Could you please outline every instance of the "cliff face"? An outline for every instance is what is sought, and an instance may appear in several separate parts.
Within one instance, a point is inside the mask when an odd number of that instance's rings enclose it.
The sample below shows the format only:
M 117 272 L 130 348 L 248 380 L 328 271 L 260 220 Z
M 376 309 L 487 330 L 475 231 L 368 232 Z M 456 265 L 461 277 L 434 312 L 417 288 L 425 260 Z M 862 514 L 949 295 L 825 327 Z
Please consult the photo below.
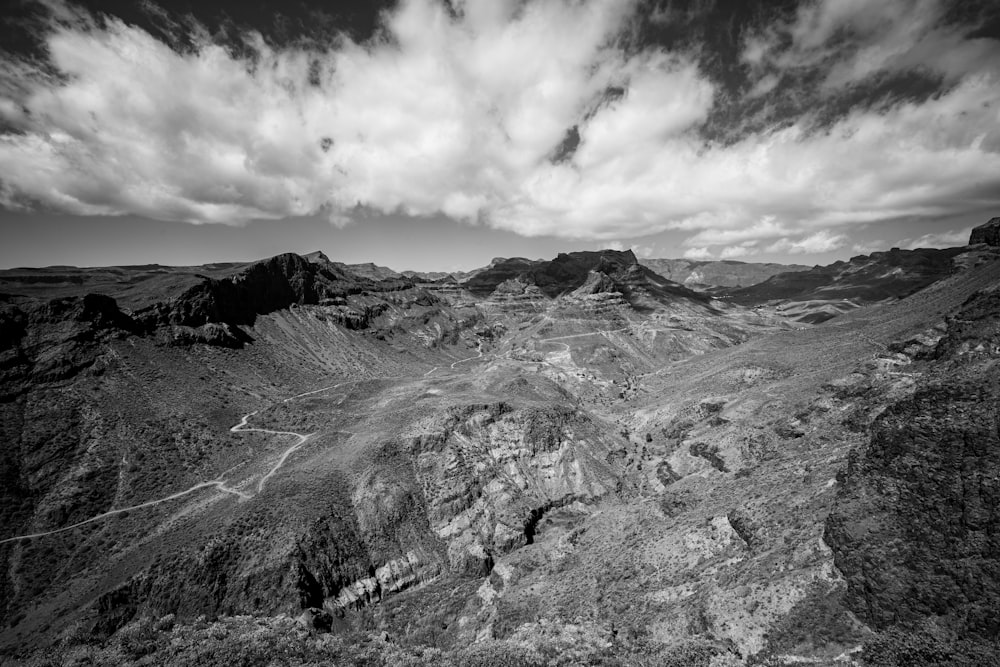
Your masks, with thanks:
M 237 273 L 221 279 L 207 277 L 175 298 L 138 312 L 136 317 L 151 326 L 175 325 L 197 327 L 209 323 L 223 323 L 233 325 L 252 325 L 258 315 L 270 313 L 294 305 L 306 305 L 339 300 L 368 289 L 377 289 L 373 281 L 343 273 L 330 264 L 316 263 L 294 254 L 288 253 L 252 264 Z
M 513 280 L 525 275 L 532 268 L 540 262 L 523 258 L 515 258 L 503 259 L 499 258 L 490 265 L 467 279 L 464 284 L 469 291 L 478 296 L 488 296 L 502 283 L 509 280 Z
M 629 305 L 640 310 L 649 310 L 666 303 L 685 302 L 703 305 L 711 300 L 707 297 L 660 276 L 638 262 L 632 251 L 601 250 L 603 251 L 562 253 L 550 261 L 534 261 L 517 258 L 499 262 L 482 271 L 465 283 L 470 292 L 479 296 L 487 296 L 513 281 L 535 288 L 542 294 L 550 298 L 570 295 L 577 297 L 584 295 L 620 293 Z
M 0 349 L 11 349 L 30 331 L 38 331 L 50 347 L 54 336 L 80 341 L 93 341 L 113 330 L 121 334 L 150 335 L 163 344 L 188 346 L 197 343 L 234 348 L 241 347 L 253 339 L 243 328 L 252 326 L 259 316 L 296 306 L 323 305 L 326 317 L 349 329 L 359 330 L 384 324 L 376 321 L 394 304 L 404 309 L 413 306 L 433 308 L 441 303 L 435 295 L 416 287 L 407 279 L 397 276 L 376 281 L 343 270 L 327 260 L 314 261 L 289 253 L 247 265 L 205 267 L 212 276 L 187 270 L 174 276 L 178 289 L 171 293 L 168 277 L 149 278 L 146 270 L 113 269 L 125 283 L 141 285 L 151 282 L 149 295 L 140 297 L 118 285 L 108 288 L 130 302 L 147 303 L 134 311 L 122 310 L 115 298 L 105 294 L 86 294 L 51 300 L 37 298 L 31 279 L 52 277 L 39 270 L 40 275 L 13 276 L 14 288 L 33 287 L 23 290 L 33 296 L 10 297 L 0 312 Z M 97 287 L 108 287 L 102 283 L 110 269 L 94 278 L 86 269 L 74 273 L 67 267 L 67 275 L 54 276 L 64 283 L 95 281 Z
M 845 486 L 827 525 L 827 540 L 836 555 L 836 563 L 849 581 L 849 605 L 875 628 L 885 628 L 896 623 L 912 623 L 931 616 L 946 617 L 957 629 L 994 636 L 1000 631 L 995 611 L 1000 605 L 1000 481 L 996 472 L 1000 467 L 1000 420 L 1000 386 L 996 381 L 971 381 L 926 387 L 909 400 L 896 404 L 877 422 L 870 442 L 862 455 L 852 461 L 844 475 Z
M 995 217 L 982 225 L 975 227 L 971 232 L 969 244 L 987 244 L 993 246 L 1000 246 L 1000 217 Z
M 836 564 L 848 579 L 848 602 L 858 615 L 879 630 L 898 624 L 908 628 L 932 617 L 962 635 L 999 636 L 1000 624 L 995 612 L 1000 606 L 1000 447 L 1000 385 L 996 373 L 1000 351 L 996 339 L 1000 316 L 996 290 L 976 292 L 952 319 L 932 355 L 941 366 L 930 366 L 911 397 L 894 403 L 874 422 L 869 444 L 849 459 L 835 507 L 826 524 L 826 538 L 835 553 Z
M 271 615 L 289 609 L 324 607 L 339 617 L 440 575 L 457 579 L 489 575 L 496 559 L 532 542 L 539 519 L 550 509 L 576 504 L 579 510 L 615 491 L 622 471 L 603 460 L 615 444 L 606 427 L 568 406 L 543 408 L 500 402 L 449 407 L 418 427 L 423 433 L 401 442 L 386 443 L 371 456 L 369 465 L 354 479 L 338 470 L 324 472 L 315 480 L 321 495 L 297 494 L 275 503 L 251 502 L 234 507 L 237 517 L 202 543 L 183 546 L 96 601 L 96 631 L 110 632 L 137 615 L 175 613 L 182 617 L 253 612 Z
M 589 503 L 615 490 L 621 471 L 604 460 L 614 445 L 588 417 L 568 407 L 514 409 L 505 403 L 455 409 L 437 433 L 421 437 L 415 442 L 416 470 L 427 503 L 430 526 L 448 545 L 449 563 L 456 570 L 487 574 L 496 558 L 532 541 L 534 524 L 547 509 L 575 502 Z
M 101 343 L 110 339 L 140 332 L 142 327 L 126 314 L 120 311 L 114 299 L 100 294 L 88 294 L 81 297 L 69 297 L 44 301 L 9 297 L 6 302 L 0 301 L 0 367 L 4 372 L 0 382 L 4 393 L 17 392 L 24 387 L 24 382 L 41 382 L 65 379 L 94 363 Z

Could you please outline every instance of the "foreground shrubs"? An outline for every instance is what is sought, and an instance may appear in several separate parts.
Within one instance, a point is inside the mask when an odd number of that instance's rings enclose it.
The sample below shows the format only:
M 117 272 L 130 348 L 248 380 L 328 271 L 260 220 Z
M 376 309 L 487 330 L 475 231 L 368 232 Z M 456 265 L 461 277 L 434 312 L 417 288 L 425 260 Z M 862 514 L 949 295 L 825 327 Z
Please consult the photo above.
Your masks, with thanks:
M 718 665 L 725 652 L 712 643 L 695 640 L 668 647 L 639 640 L 624 644 L 612 642 L 594 626 L 566 624 L 528 624 L 508 639 L 487 641 L 447 650 L 433 647 L 399 645 L 373 634 L 357 633 L 338 635 L 309 632 L 287 617 L 272 618 L 232 617 L 209 623 L 203 620 L 181 626 L 170 616 L 158 620 L 142 619 L 128 624 L 103 643 L 90 643 L 77 629 L 69 628 L 59 648 L 12 663 L 26 667 L 95 666 L 213 667 L 219 665 L 238 667 L 558 667 L 576 665 L 595 665 L 607 667 L 707 667 Z
M 960 639 L 943 631 L 928 627 L 918 631 L 894 628 L 878 633 L 866 642 L 860 656 L 862 664 L 868 667 L 1000 667 L 1000 645 L 995 642 Z

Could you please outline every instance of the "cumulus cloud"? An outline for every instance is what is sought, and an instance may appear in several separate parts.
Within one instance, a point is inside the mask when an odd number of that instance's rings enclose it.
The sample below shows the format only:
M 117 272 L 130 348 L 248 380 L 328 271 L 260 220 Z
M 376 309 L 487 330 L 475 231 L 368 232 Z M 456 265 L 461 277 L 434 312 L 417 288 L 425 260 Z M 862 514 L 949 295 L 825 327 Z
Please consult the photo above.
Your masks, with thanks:
M 631 246 L 631 249 L 637 257 L 645 258 L 649 258 L 653 256 L 655 251 L 652 246 L 640 245 L 636 244 Z
M 849 239 L 843 234 L 834 234 L 824 229 L 811 235 L 797 239 L 782 238 L 769 246 L 766 250 L 772 253 L 807 254 L 813 254 L 831 252 L 847 245 Z
M 755 247 L 755 242 L 751 242 L 738 245 L 725 247 L 720 251 L 719 258 L 724 260 L 729 259 L 736 259 L 755 255 L 760 252 L 759 248 Z
M 888 247 L 884 241 L 878 240 L 865 243 L 857 243 L 852 245 L 852 251 L 855 253 L 867 255 L 877 251 L 886 249 Z
M 111 19 L 100 25 L 67 8 L 44 36 L 50 61 L 44 67 L 13 59 L 0 63 L 0 121 L 12 130 L 0 135 L 0 198 L 8 205 L 41 205 L 76 214 L 136 214 L 164 220 L 236 224 L 251 218 L 279 218 L 325 211 L 335 221 L 355 220 L 357 208 L 419 216 L 440 214 L 521 234 L 609 241 L 678 229 L 688 233 L 686 256 L 712 257 L 711 245 L 726 246 L 721 252 L 752 254 L 747 241 L 768 241 L 770 252 L 824 252 L 844 246 L 850 224 L 979 212 L 1000 206 L 1000 70 L 993 41 L 965 39 L 960 31 L 937 27 L 942 3 L 921 0 L 921 12 L 899 12 L 900 3 L 822 2 L 806 4 L 793 21 L 750 38 L 743 58 L 760 76 L 751 94 L 765 95 L 796 61 L 825 66 L 829 85 L 844 85 L 874 72 L 924 65 L 936 50 L 948 49 L 938 68 L 950 81 L 938 96 L 877 109 L 857 108 L 820 130 L 807 118 L 748 134 L 725 144 L 710 142 L 699 132 L 722 93 L 692 53 L 671 52 L 654 45 L 625 51 L 617 40 L 631 20 L 635 4 L 618 0 L 528 2 L 485 0 L 405 0 L 384 15 L 382 33 L 363 45 L 342 37 L 327 49 L 270 46 L 259 35 L 245 35 L 251 56 L 240 56 L 196 33 L 194 48 L 179 53 L 139 28 Z M 832 45 L 847 26 L 858 37 L 842 58 Z M 562 151 L 567 136 L 575 136 L 575 146 Z
M 760 76 L 759 86 L 773 86 L 776 79 L 788 71 L 824 68 L 822 85 L 830 90 L 858 83 L 876 74 L 924 68 L 955 81 L 982 69 L 995 69 L 1000 46 L 995 40 L 968 37 L 968 26 L 945 20 L 950 4 L 938 0 L 820 0 L 800 4 L 792 21 L 775 23 L 748 38 L 744 46 L 743 61 L 756 68 Z
M 714 258 L 713 254 L 707 247 L 693 247 L 695 248 L 690 248 L 683 253 L 683 258 L 694 260 L 709 260 Z
M 936 248 L 962 246 L 967 244 L 971 235 L 972 227 L 968 227 L 963 229 L 946 231 L 946 232 L 926 234 L 914 239 L 903 239 L 898 242 L 896 246 L 904 249 L 931 248 Z

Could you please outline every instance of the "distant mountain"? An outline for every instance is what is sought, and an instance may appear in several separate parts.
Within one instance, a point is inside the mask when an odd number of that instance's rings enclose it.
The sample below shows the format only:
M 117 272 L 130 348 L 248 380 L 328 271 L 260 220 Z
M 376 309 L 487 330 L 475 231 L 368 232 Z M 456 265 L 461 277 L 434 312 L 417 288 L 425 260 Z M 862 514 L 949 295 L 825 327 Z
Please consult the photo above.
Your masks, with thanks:
M 456 275 L 448 272 L 438 271 L 423 272 L 408 270 L 400 272 L 402 276 L 418 282 L 437 282 L 446 281 L 450 282 L 460 280 Z
M 480 296 L 486 296 L 493 292 L 497 286 L 507 280 L 515 279 L 523 275 L 527 275 L 530 270 L 544 262 L 540 260 L 531 260 L 519 257 L 494 259 L 489 266 L 484 267 L 473 275 L 463 281 L 467 289 L 474 294 Z
M 499 261 L 466 281 L 465 286 L 474 295 L 487 296 L 502 286 L 506 292 L 510 281 L 536 288 L 540 293 L 550 298 L 566 295 L 582 296 L 581 289 L 588 294 L 618 292 L 635 308 L 648 308 L 655 302 L 662 303 L 680 299 L 707 304 L 710 298 L 667 279 L 639 263 L 632 251 L 601 250 L 603 251 L 561 253 L 554 259 L 547 261 L 513 258 Z
M 0 293 L 45 298 L 79 297 L 89 293 L 101 293 L 114 298 L 121 307 L 136 310 L 167 299 L 207 278 L 223 278 L 245 267 L 249 263 L 217 263 L 199 266 L 187 267 L 148 265 L 109 267 L 86 267 L 56 266 L 40 268 L 19 268 L 0 271 Z
M 773 302 L 797 320 L 812 323 L 824 321 L 848 310 L 887 299 L 905 297 L 950 274 L 954 271 L 953 258 L 968 249 L 964 248 L 902 250 L 895 247 L 888 251 L 856 256 L 847 261 L 839 261 L 827 266 L 817 266 L 807 270 L 781 273 L 755 285 L 718 291 L 716 296 L 747 307 Z
M 402 279 L 403 275 L 387 267 L 380 266 L 373 263 L 347 264 L 336 262 L 331 263 L 337 267 L 356 276 L 366 278 L 377 281 Z
M 712 261 L 700 261 L 684 259 L 640 259 L 639 263 L 670 280 L 691 287 L 705 285 L 727 287 L 743 287 L 762 282 L 779 273 L 809 270 L 810 267 L 803 265 L 767 263 L 752 263 L 728 260 Z
M 298 305 L 325 305 L 336 311 L 335 319 L 346 328 L 361 329 L 386 308 L 380 293 L 410 291 L 409 298 L 429 306 L 435 298 L 395 272 L 366 271 L 368 264 L 359 269 L 328 260 L 320 251 L 304 256 L 287 253 L 249 264 L 216 264 L 197 267 L 171 267 L 149 266 L 92 268 L 57 267 L 0 271 L 0 299 L 14 302 L 12 313 L 44 325 L 49 310 L 81 312 L 78 321 L 91 321 L 91 312 L 100 312 L 102 327 L 154 336 L 181 344 L 197 342 L 238 348 L 248 340 L 238 327 L 252 325 L 259 316 Z M 361 274 L 367 272 L 386 277 L 372 278 Z
M 644 267 L 631 252 L 570 252 L 548 260 L 497 259 L 462 285 L 364 277 L 320 253 L 282 255 L 252 263 L 195 267 L 45 268 L 0 272 L 0 664 L 181 665 L 295 661 L 316 664 L 540 664 L 569 652 L 578 664 L 758 664 L 780 655 L 790 664 L 834 664 L 843 656 L 898 655 L 884 664 L 914 664 L 912 645 L 941 664 L 995 665 L 1000 505 L 997 403 L 1000 399 L 1000 250 L 987 244 L 952 250 L 893 251 L 774 277 L 759 285 L 697 293 Z M 786 317 L 818 317 L 836 304 L 859 309 L 829 326 L 798 327 Z M 734 293 L 756 309 L 714 298 L 721 290 Z
M 376 281 L 403 279 L 403 275 L 387 267 L 380 266 L 373 263 L 366 263 L 348 264 L 331 260 L 320 250 L 301 256 L 309 262 L 322 266 L 335 268 L 342 272 L 358 277 Z

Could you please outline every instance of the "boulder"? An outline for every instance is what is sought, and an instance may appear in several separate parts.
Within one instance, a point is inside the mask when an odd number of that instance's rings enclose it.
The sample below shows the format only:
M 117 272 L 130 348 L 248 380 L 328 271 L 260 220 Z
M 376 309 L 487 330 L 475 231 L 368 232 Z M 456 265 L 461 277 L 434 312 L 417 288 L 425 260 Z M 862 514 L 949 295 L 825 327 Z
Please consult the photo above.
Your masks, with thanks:
M 332 630 L 333 620 L 332 616 L 326 611 L 322 609 L 310 607 L 304 610 L 296 619 L 298 624 L 307 630 L 321 632 L 329 632 Z

